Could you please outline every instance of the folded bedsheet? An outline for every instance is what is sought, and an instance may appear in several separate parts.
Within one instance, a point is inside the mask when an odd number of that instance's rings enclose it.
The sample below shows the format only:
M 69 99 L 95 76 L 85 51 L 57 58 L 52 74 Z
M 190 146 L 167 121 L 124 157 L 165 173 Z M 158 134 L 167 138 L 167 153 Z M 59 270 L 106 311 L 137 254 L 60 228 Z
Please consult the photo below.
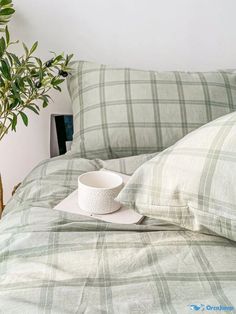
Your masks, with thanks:
M 221 237 L 190 232 L 162 221 L 147 218 L 139 225 L 125 225 L 104 223 L 88 217 L 56 211 L 51 209 L 76 188 L 78 175 L 84 172 L 104 168 L 129 174 L 154 155 L 145 155 L 105 161 L 80 159 L 75 155 L 66 155 L 43 162 L 30 173 L 7 206 L 0 224 L 0 313 L 6 314 L 17 313 L 27 314 L 42 313 L 151 313 L 190 313 L 194 308 L 205 309 L 225 307 L 225 312 L 234 313 L 236 308 L 236 243 Z

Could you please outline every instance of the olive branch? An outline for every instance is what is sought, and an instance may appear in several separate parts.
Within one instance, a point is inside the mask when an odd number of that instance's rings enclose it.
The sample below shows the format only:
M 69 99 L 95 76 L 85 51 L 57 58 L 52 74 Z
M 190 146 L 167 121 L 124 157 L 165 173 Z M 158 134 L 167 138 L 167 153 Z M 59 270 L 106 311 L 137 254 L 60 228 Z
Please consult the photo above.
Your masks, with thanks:
M 19 41 L 11 41 L 9 29 L 7 25 L 15 11 L 13 7 L 12 0 L 0 0 L 0 21 L 2 37 L 0 39 L 0 141 L 9 130 L 15 131 L 19 118 L 23 121 L 24 125 L 28 126 L 28 112 L 31 111 L 38 115 L 41 108 L 47 107 L 51 98 L 48 93 L 52 88 L 61 92 L 61 85 L 67 76 L 69 69 L 68 65 L 74 55 L 67 55 L 54 53 L 51 59 L 45 62 L 35 55 L 38 44 L 37 40 L 29 49 L 23 42 L 23 52 L 20 57 L 11 52 L 11 46 L 19 44 Z

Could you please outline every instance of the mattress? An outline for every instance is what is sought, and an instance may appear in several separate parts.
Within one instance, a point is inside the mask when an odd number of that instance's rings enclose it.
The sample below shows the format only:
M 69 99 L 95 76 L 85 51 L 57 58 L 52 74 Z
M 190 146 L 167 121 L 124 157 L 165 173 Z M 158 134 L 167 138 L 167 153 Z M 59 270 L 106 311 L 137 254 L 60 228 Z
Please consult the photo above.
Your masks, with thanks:
M 0 226 L 0 313 L 20 313 L 24 314 L 45 313 L 61 314 L 84 313 L 189 313 L 193 310 L 208 310 L 212 312 L 222 309 L 234 313 L 236 306 L 236 243 L 222 237 L 188 231 L 160 220 L 145 218 L 141 224 L 131 225 L 106 223 L 89 217 L 58 211 L 52 208 L 77 188 L 77 178 L 81 173 L 100 169 L 104 167 L 110 170 L 119 171 L 130 175 L 145 158 L 141 156 L 136 158 L 135 162 L 130 162 L 130 157 L 108 161 L 80 159 L 75 154 L 61 156 L 42 162 L 29 174 L 6 207 Z

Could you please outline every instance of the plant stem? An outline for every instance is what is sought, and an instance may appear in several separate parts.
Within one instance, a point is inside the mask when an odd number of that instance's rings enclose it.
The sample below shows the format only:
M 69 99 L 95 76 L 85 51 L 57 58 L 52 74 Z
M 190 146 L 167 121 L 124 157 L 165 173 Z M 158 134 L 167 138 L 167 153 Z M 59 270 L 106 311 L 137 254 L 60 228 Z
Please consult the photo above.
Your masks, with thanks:
M 10 123 L 8 127 L 3 130 L 5 131 L 1 131 L 0 134 L 0 142 L 3 137 L 8 131 L 11 125 L 10 126 Z
M 1 140 L 3 136 L 6 132 L 4 132 L 4 128 L 6 131 L 5 126 L 7 118 L 7 113 L 4 118 L 2 119 L 4 119 L 2 125 L 1 123 L 0 136 L 0 140 Z

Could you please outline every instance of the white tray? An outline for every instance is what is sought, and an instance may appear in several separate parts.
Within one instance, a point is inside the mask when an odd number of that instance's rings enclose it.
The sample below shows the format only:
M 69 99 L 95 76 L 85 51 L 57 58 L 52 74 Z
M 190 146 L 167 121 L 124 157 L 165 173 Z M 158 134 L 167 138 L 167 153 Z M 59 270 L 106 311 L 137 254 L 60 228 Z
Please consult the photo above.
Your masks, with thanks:
M 124 206 L 122 207 L 117 211 L 112 213 L 100 215 L 98 214 L 91 214 L 84 211 L 80 209 L 77 198 L 78 196 L 78 189 L 73 192 L 62 201 L 56 206 L 53 208 L 57 210 L 83 215 L 108 222 L 122 224 L 136 224 L 141 222 L 144 216 L 141 215 L 136 212 L 135 211 Z M 118 174 L 123 178 L 124 183 L 128 182 L 129 176 L 123 174 L 117 173 Z M 102 169 L 101 171 L 108 171 L 103 169 Z

